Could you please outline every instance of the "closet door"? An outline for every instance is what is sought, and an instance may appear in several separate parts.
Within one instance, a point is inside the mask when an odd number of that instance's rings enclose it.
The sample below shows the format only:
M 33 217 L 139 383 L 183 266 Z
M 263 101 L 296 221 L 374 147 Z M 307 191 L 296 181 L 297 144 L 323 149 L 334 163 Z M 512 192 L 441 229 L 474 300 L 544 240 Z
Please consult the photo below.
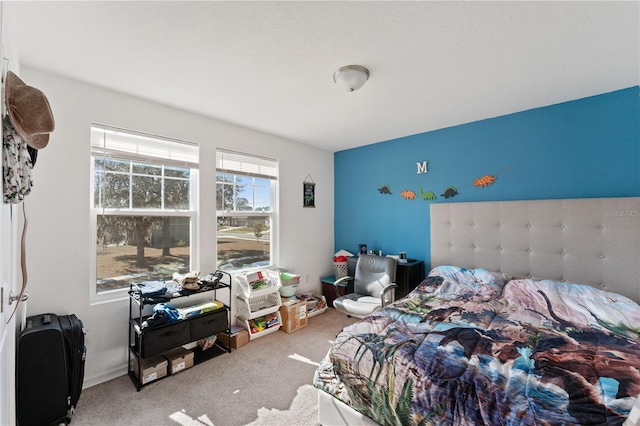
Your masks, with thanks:
M 13 265 L 16 261 L 17 257 L 14 250 L 14 243 L 15 233 L 11 231 L 14 227 L 11 218 L 11 209 L 15 213 L 20 207 L 12 207 L 0 202 L 0 303 L 1 307 L 0 318 L 0 375 L 3 379 L 0 383 L 0 424 L 4 425 L 15 424 L 15 347 L 16 337 L 22 316 L 22 305 L 16 312 L 9 323 L 7 323 L 12 312 L 16 306 L 16 302 L 9 304 L 9 294 L 18 294 L 20 289 L 15 278 Z

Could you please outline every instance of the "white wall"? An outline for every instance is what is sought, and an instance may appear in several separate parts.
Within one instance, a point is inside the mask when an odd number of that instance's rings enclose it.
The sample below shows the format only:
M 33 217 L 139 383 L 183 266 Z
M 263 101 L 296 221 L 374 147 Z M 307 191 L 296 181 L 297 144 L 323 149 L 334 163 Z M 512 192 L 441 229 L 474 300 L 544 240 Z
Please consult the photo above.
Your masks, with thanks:
M 47 95 L 57 124 L 48 146 L 39 152 L 34 172 L 34 188 L 26 203 L 29 222 L 27 245 L 28 250 L 29 286 L 28 315 L 50 312 L 61 314 L 76 313 L 89 330 L 86 340 L 88 351 L 85 374 L 85 387 L 126 373 L 128 301 L 89 305 L 90 258 L 95 249 L 90 244 L 90 149 L 89 144 L 90 126 L 93 122 L 200 143 L 200 236 L 199 267 L 202 272 L 214 271 L 216 258 L 215 183 L 215 149 L 220 147 L 277 158 L 280 165 L 279 221 L 280 229 L 279 265 L 304 276 L 299 291 L 321 292 L 319 277 L 332 274 L 333 233 L 333 153 L 270 135 L 171 108 L 28 68 L 23 65 L 21 77 L 25 82 L 42 90 Z M 302 208 L 302 183 L 307 175 L 311 175 L 316 184 L 316 208 Z

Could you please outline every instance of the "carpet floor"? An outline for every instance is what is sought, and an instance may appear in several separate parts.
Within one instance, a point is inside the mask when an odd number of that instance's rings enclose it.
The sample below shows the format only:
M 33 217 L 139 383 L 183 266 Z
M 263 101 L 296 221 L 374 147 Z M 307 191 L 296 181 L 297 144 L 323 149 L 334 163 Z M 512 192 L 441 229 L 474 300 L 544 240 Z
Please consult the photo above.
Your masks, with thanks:
M 309 319 L 307 326 L 292 333 L 278 331 L 250 341 L 247 345 L 145 386 L 138 393 L 128 376 L 123 376 L 83 390 L 71 425 L 84 426 L 126 425 L 157 426 L 165 425 L 232 426 L 240 425 L 263 426 L 317 426 L 317 392 L 311 383 L 316 368 L 329 349 L 331 343 L 340 330 L 356 321 L 330 308 L 323 313 Z

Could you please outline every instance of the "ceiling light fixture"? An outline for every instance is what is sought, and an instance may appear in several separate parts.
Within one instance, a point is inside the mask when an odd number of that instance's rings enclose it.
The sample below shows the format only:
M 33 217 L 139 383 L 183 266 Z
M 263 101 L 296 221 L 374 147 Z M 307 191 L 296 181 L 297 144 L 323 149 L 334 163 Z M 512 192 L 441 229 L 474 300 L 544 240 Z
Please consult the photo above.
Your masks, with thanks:
M 357 90 L 363 86 L 368 79 L 370 74 L 368 69 L 362 66 L 356 65 L 349 65 L 340 68 L 332 75 L 336 84 L 342 88 L 351 92 Z

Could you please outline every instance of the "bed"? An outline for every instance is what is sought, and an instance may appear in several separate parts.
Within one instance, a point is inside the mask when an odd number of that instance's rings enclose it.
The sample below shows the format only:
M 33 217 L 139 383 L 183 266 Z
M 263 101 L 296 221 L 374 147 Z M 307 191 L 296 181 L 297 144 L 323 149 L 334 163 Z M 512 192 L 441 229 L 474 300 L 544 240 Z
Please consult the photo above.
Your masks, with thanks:
M 640 307 L 636 303 L 640 298 L 640 197 L 431 204 L 430 213 L 431 270 L 428 277 L 407 296 L 342 330 L 316 372 L 313 383 L 319 390 L 319 422 L 325 426 L 337 424 L 496 425 L 640 425 Z

